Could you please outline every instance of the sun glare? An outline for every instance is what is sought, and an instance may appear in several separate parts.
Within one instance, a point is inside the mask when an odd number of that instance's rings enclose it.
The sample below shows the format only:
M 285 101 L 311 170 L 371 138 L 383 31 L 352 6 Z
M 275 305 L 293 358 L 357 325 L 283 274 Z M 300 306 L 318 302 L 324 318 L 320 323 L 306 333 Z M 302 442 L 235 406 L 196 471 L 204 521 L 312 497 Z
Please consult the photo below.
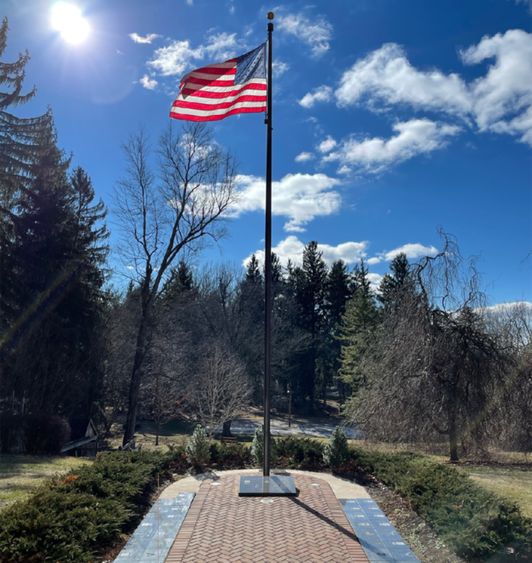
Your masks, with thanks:
M 52 24 L 55 29 L 59 31 L 64 39 L 71 43 L 79 43 L 85 40 L 89 32 L 89 26 L 86 20 L 82 18 L 81 11 L 76 7 L 61 1 L 54 4 L 52 8 Z

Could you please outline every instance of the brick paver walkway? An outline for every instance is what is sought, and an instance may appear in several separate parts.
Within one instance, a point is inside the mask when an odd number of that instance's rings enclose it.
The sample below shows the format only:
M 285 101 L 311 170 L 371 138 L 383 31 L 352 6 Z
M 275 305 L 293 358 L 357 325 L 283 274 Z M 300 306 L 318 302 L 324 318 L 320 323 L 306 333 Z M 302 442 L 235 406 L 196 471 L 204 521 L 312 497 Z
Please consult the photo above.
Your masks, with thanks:
M 220 485 L 212 485 L 212 479 L 202 483 L 167 557 L 166 563 L 360 563 L 368 563 L 368 559 L 356 538 L 341 506 L 328 483 L 321 479 L 297 474 L 295 478 L 296 487 L 300 492 L 298 497 L 282 497 L 272 498 L 273 502 L 265 504 L 260 497 L 238 497 L 239 475 L 222 475 L 219 480 Z

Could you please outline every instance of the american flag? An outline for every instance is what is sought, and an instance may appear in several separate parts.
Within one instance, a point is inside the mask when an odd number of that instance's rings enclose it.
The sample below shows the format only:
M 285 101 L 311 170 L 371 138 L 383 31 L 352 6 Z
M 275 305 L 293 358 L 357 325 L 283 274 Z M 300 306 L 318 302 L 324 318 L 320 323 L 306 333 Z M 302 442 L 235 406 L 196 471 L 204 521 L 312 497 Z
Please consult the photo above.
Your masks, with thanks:
M 171 108 L 170 117 L 177 119 L 196 121 L 215 121 L 237 113 L 253 113 L 266 111 L 267 93 L 266 68 L 265 62 L 266 54 L 266 43 L 241 56 L 219 63 L 206 66 L 192 71 L 182 78 L 179 93 Z

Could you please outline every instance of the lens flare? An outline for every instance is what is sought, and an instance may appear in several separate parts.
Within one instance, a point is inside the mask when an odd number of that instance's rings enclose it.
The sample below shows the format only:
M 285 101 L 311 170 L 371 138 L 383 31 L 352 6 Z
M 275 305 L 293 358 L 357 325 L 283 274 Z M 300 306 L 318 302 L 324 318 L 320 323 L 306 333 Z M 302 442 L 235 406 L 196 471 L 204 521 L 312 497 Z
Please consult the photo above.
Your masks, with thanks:
M 62 37 L 67 41 L 71 43 L 80 43 L 86 39 L 89 33 L 89 26 L 86 20 L 82 17 L 81 12 L 77 7 L 60 1 L 55 3 L 52 8 L 52 24 L 54 28 L 60 32 Z

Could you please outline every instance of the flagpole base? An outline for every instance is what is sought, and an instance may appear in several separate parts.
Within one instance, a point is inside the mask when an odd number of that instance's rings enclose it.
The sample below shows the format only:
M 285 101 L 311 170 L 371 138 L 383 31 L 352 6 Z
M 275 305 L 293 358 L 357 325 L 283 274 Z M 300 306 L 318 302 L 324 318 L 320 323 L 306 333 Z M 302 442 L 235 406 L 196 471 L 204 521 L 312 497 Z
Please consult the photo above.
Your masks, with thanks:
M 258 497 L 296 496 L 298 494 L 293 476 L 279 475 L 266 477 L 264 476 L 240 476 L 239 496 Z

